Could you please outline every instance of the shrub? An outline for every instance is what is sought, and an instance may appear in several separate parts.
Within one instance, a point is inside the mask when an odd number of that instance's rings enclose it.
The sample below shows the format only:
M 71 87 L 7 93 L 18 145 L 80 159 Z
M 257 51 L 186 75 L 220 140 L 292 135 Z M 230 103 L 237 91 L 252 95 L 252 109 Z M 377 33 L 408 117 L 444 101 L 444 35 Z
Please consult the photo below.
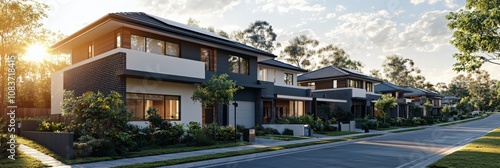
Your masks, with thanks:
M 147 111 L 148 116 L 147 119 L 149 121 L 150 127 L 152 130 L 156 130 L 156 128 L 159 128 L 163 123 L 163 121 L 161 115 L 158 114 L 159 109 L 154 107 L 149 107 Z
M 265 127 L 263 131 L 264 133 L 265 134 L 280 135 L 280 133 L 277 129 L 267 127 L 266 129 Z
M 153 132 L 152 136 L 154 141 L 156 145 L 162 146 L 173 145 L 178 143 L 181 142 L 182 135 L 184 135 L 183 125 L 175 123 L 176 124 L 172 124 L 166 121 L 163 121 L 158 130 L 158 127 L 157 130 Z
M 193 133 L 193 138 L 195 143 L 194 144 L 198 146 L 204 146 L 215 145 L 216 143 L 216 142 L 213 138 L 213 132 L 212 132 L 207 128 L 203 128 L 201 129 L 195 130 Z
M 91 155 L 93 150 L 92 146 L 85 142 L 81 142 L 83 143 L 73 143 L 74 154 L 75 158 L 84 157 L 90 156 Z
M 65 124 L 63 123 L 59 123 L 51 122 L 47 120 L 43 120 L 38 126 L 36 129 L 37 131 L 48 132 L 63 132 L 65 129 Z
M 343 109 L 339 107 L 335 107 L 334 109 L 333 116 L 335 118 L 340 122 L 348 122 L 354 119 L 354 117 L 352 113 L 344 111 Z
M 137 126 L 129 124 L 128 127 L 128 132 L 132 137 L 132 141 L 135 142 L 135 146 L 131 147 L 130 150 L 133 151 L 137 151 L 142 148 L 150 146 L 152 146 L 151 140 L 152 138 L 152 134 L 150 128 L 146 127 L 147 128 L 138 128 Z
M 237 132 L 241 132 L 240 133 L 245 129 L 246 129 L 244 125 L 237 125 L 236 128 Z M 257 128 L 257 126 L 255 127 Z M 258 129 L 256 129 L 256 130 L 257 130 Z
M 94 139 L 87 142 L 87 144 L 92 148 L 92 152 L 91 156 L 104 156 L 115 155 L 115 147 L 113 143 L 105 139 Z
M 294 135 L 293 130 L 286 128 L 285 128 L 282 134 L 285 135 L 292 135 L 293 136 Z

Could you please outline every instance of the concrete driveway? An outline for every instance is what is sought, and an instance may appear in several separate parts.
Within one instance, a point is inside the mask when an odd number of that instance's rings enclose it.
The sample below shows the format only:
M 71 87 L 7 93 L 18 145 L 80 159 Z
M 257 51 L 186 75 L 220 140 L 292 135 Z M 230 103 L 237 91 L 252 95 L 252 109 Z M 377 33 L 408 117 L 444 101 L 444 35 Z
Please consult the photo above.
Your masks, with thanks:
M 457 150 L 464 145 L 482 136 L 500 126 L 500 114 L 495 114 L 485 119 L 452 126 L 443 127 L 433 126 L 424 130 L 401 133 L 394 133 L 372 138 L 364 139 L 342 143 L 336 143 L 318 148 L 313 147 L 299 151 L 293 151 L 272 155 L 253 157 L 251 155 L 239 160 L 233 160 L 226 162 L 220 163 L 205 161 L 207 164 L 201 167 L 240 168 L 247 168 L 260 167 L 264 168 L 303 167 L 424 167 L 430 164 L 444 156 Z M 189 164 L 176 166 L 189 167 Z

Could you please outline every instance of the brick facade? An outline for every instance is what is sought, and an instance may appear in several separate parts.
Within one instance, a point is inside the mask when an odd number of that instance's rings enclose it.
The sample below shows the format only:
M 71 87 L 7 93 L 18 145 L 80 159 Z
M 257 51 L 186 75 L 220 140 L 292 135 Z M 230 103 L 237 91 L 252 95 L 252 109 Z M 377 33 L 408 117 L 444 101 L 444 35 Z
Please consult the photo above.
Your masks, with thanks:
M 91 91 L 95 92 L 100 91 L 107 96 L 111 91 L 115 91 L 121 94 L 125 101 L 126 86 L 126 82 L 125 78 L 117 75 L 117 71 L 121 71 L 125 70 L 126 66 L 126 54 L 121 52 L 120 52 L 92 62 L 83 65 L 64 72 L 64 82 L 63 86 L 65 90 L 73 90 L 76 96 L 82 95 L 84 92 Z

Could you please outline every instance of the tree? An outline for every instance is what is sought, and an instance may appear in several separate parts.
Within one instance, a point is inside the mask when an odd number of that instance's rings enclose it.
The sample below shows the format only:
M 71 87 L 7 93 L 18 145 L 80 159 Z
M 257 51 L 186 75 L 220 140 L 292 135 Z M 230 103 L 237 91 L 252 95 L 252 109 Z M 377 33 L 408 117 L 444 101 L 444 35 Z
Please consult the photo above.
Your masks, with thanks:
M 472 82 L 472 79 L 471 75 L 465 75 L 461 74 L 453 78 L 448 86 L 448 88 L 443 94 L 449 95 L 461 98 L 465 97 L 470 96 L 468 90 L 467 92 L 467 87 L 468 87 L 470 82 Z
M 6 97 L 4 97 L 6 89 L 5 85 L 7 81 L 7 68 L 6 64 L 8 56 L 17 55 L 22 52 L 27 45 L 39 40 L 39 34 L 42 25 L 39 21 L 46 17 L 46 11 L 49 7 L 45 4 L 31 0 L 0 0 L 0 9 L 1 13 L 0 18 L 2 22 L 0 25 L 0 88 L 0 106 L 6 105 L 5 104 Z
M 319 63 L 320 65 L 321 66 L 317 68 L 320 68 L 328 66 L 334 66 L 353 70 L 360 71 L 363 66 L 363 64 L 359 61 L 351 60 L 349 55 L 342 49 L 330 44 L 326 46 L 319 49 L 318 52 L 318 57 L 321 59 Z
M 379 98 L 375 104 L 375 107 L 377 110 L 381 115 L 380 117 L 382 117 L 384 122 L 385 123 L 386 123 L 387 113 L 389 110 L 390 109 L 395 107 L 396 105 L 396 98 L 392 97 L 392 95 L 386 94 L 384 94 L 380 99 Z
M 280 57 L 286 61 L 287 62 L 297 66 L 298 67 L 310 70 L 314 68 L 314 67 L 313 63 L 311 59 L 314 54 L 316 54 L 316 50 L 314 48 L 318 46 L 319 45 L 319 41 L 315 39 L 310 38 L 305 35 L 301 35 L 291 39 L 288 41 L 289 43 L 284 49 L 281 53 Z
M 236 31 L 232 34 L 232 38 L 244 44 L 246 44 L 265 51 L 272 52 L 276 49 L 275 48 L 280 46 L 280 43 L 276 43 L 276 38 L 277 36 L 275 32 L 274 34 L 273 28 L 269 23 L 265 21 L 258 20 L 250 24 L 249 27 L 242 31 Z
M 198 24 L 200 23 L 199 21 L 194 19 L 190 17 L 187 21 L 187 25 L 201 29 L 202 29 L 226 38 L 229 38 L 229 34 L 226 32 L 222 30 L 217 29 L 212 26 L 206 27 L 202 27 Z
M 379 72 L 381 71 L 377 69 L 374 69 L 370 70 L 370 76 L 374 77 L 375 78 L 382 80 L 384 80 L 384 79 L 381 72 Z
M 460 51 L 452 56 L 459 62 L 454 64 L 454 71 L 465 71 L 472 72 L 479 69 L 486 61 L 495 64 L 500 65 L 500 2 L 499 0 L 467 0 L 465 8 L 455 12 L 451 12 L 445 18 L 449 20 L 448 27 L 454 32 L 450 42 Z
M 196 84 L 196 88 L 191 98 L 193 101 L 202 103 L 205 108 L 211 106 L 215 109 L 214 112 L 218 110 L 217 105 L 229 105 L 229 101 L 233 99 L 235 93 L 240 90 L 244 88 L 240 86 L 236 86 L 236 83 L 232 80 L 227 79 L 228 75 L 226 74 L 219 74 L 221 75 L 214 74 L 210 79 L 202 84 Z M 214 117 L 214 123 L 216 122 L 215 119 L 217 117 Z
M 427 89 L 432 88 L 432 84 L 425 82 L 425 77 L 422 75 L 420 75 L 420 69 L 414 65 L 413 60 L 396 55 L 391 55 L 386 57 L 386 59 L 383 63 L 384 74 L 388 81 L 397 85 L 402 86 L 409 86 L 419 88 L 423 88 Z
M 442 82 L 438 82 L 435 86 L 436 90 L 437 91 L 442 94 L 446 94 L 445 93 L 448 89 L 448 85 L 447 87 L 446 83 Z
M 489 77 L 489 73 L 486 71 L 482 70 L 473 75 L 475 78 L 472 83 L 471 81 L 466 89 L 471 97 L 471 99 L 475 101 L 475 107 L 479 108 L 479 110 L 484 110 L 488 109 L 489 102 L 496 96 L 491 94 L 492 90 L 491 86 L 493 86 L 496 84 L 491 81 Z

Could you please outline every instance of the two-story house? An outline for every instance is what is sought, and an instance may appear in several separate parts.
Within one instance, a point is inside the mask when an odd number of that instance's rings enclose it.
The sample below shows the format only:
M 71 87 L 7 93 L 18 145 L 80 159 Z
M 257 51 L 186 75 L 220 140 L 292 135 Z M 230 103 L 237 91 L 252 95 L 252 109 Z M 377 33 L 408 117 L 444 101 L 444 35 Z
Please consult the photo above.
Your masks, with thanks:
M 345 111 L 352 113 L 355 117 L 360 118 L 369 115 L 373 116 L 374 108 L 374 102 L 380 98 L 380 94 L 374 93 L 374 85 L 382 81 L 355 71 L 343 68 L 339 68 L 334 66 L 329 66 L 310 72 L 298 76 L 299 85 L 304 86 L 308 86 L 314 88 L 312 92 L 312 96 L 320 100 L 329 99 L 345 100 L 345 102 L 335 104 Z
M 388 94 L 392 95 L 392 97 L 396 98 L 397 106 L 389 110 L 388 115 L 389 117 L 393 117 L 393 118 L 397 117 L 404 118 L 408 118 L 409 116 L 409 107 L 408 103 L 410 103 L 412 99 L 408 99 L 404 98 L 404 93 L 408 93 L 412 91 L 403 87 L 398 86 L 389 82 L 381 82 L 383 83 L 376 84 L 374 88 L 376 94 L 377 93 L 384 94 Z
M 438 93 L 420 88 L 407 87 L 405 88 L 411 91 L 411 92 L 404 93 L 404 97 L 412 100 L 412 103 L 419 105 L 423 105 L 428 102 L 432 104 L 434 108 L 430 112 L 423 108 L 423 116 L 436 115 L 440 115 L 440 114 L 442 107 L 442 101 L 441 99 L 445 96 L 443 96 Z
M 262 122 L 266 117 L 290 115 L 305 113 L 305 103 L 308 90 L 296 87 L 296 73 L 304 71 L 300 69 L 280 68 L 285 70 L 283 75 L 277 71 L 267 71 L 267 76 L 259 76 L 259 67 L 280 67 L 266 61 L 277 57 L 272 54 L 202 30 L 155 16 L 140 12 L 130 13 L 111 13 L 101 18 L 52 46 L 54 50 L 71 53 L 71 65 L 52 74 L 51 79 L 52 105 L 51 114 L 60 114 L 64 90 L 73 90 L 77 96 L 87 91 L 100 91 L 107 95 L 110 91 L 116 91 L 123 95 L 123 99 L 129 111 L 133 113 L 133 123 L 139 125 L 146 125 L 147 112 L 148 107 L 156 107 L 164 120 L 187 123 L 191 121 L 207 124 L 214 121 L 214 113 L 218 114 L 217 121 L 224 124 L 234 124 L 234 106 L 224 107 L 216 112 L 210 108 L 202 108 L 201 104 L 190 99 L 197 83 L 201 83 L 207 80 L 214 74 L 228 73 L 230 79 L 236 81 L 237 85 L 245 87 L 234 95 L 234 101 L 238 102 L 237 113 L 237 124 L 252 127 Z M 270 87 L 262 82 L 272 80 L 277 87 Z M 273 102 L 278 109 L 268 105 Z M 271 108 L 279 112 L 273 115 Z
M 442 98 L 442 105 L 445 106 L 451 106 L 453 109 L 456 105 L 456 104 L 460 102 L 461 100 L 462 99 L 454 96 L 444 96 L 446 97 Z

